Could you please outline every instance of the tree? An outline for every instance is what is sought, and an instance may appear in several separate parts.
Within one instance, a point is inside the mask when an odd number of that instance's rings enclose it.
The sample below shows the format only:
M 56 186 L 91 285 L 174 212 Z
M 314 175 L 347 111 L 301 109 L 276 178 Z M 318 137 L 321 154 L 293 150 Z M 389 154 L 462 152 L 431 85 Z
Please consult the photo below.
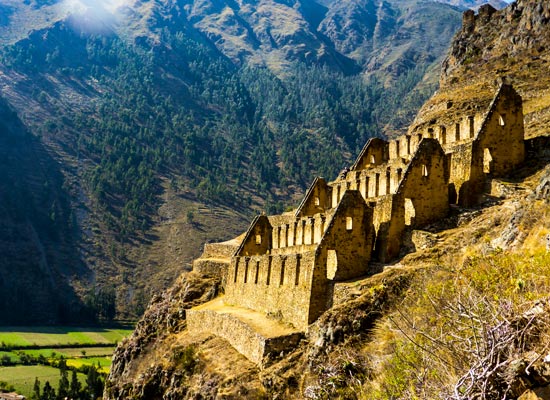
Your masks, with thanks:
M 43 391 L 40 400 L 56 400 L 56 398 L 55 389 L 50 385 L 49 381 L 46 381 L 44 385 Z
M 98 368 L 92 365 L 89 369 L 86 380 L 87 387 L 87 391 L 91 399 L 96 399 L 102 397 L 104 385 L 102 380 L 98 372 Z
M 77 399 L 80 397 L 80 393 L 82 388 L 82 386 L 78 379 L 76 370 L 73 369 L 72 372 L 70 386 L 69 393 L 69 397 L 73 399 Z
M 63 357 L 59 362 L 60 376 L 57 399 L 61 400 L 65 399 L 69 394 L 69 386 L 68 373 L 67 368 L 66 361 Z
M 31 400 L 39 400 L 41 399 L 40 392 L 40 382 L 36 376 L 33 388 L 33 392 L 31 396 Z

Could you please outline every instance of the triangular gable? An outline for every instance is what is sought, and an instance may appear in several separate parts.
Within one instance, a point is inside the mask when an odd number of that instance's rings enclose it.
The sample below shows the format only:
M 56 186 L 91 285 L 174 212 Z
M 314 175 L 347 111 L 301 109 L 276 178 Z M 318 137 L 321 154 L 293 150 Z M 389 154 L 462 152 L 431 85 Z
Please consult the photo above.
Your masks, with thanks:
M 369 271 L 368 264 L 372 254 L 375 235 L 373 223 L 373 209 L 364 199 L 360 192 L 356 190 L 346 190 L 328 223 L 318 247 L 320 254 L 325 254 L 326 259 L 327 277 L 332 280 L 345 280 L 364 275 Z
M 370 138 L 365 145 L 354 163 L 351 168 L 352 172 L 353 171 L 364 169 L 364 166 L 373 164 L 368 158 L 371 153 L 377 153 L 378 158 L 373 165 L 378 165 L 385 161 L 385 154 L 387 151 L 388 142 L 378 138 Z
M 295 213 L 295 217 L 311 216 L 317 213 L 325 211 L 328 206 L 328 193 L 329 187 L 323 177 L 316 177 L 308 189 L 298 208 Z M 316 199 L 317 197 L 317 204 L 316 205 Z
M 445 159 L 445 153 L 440 143 L 437 139 L 427 138 L 423 138 L 420 143 L 411 160 L 408 164 L 403 173 L 402 179 L 400 180 L 399 185 L 395 193 L 401 193 L 403 188 L 413 169 L 419 167 L 419 160 L 425 157 L 434 157 L 436 151 L 441 159 Z M 431 171 L 425 171 L 430 173 L 431 176 Z
M 480 134 L 485 131 L 486 126 L 489 122 L 496 108 L 498 103 L 501 99 L 502 94 L 507 91 L 513 96 L 520 96 L 511 85 L 505 83 L 501 83 L 494 96 L 493 99 L 488 107 L 482 122 L 479 128 L 474 137 L 476 140 L 480 138 Z
M 271 249 L 272 233 L 272 227 L 267 216 L 263 215 L 259 215 L 255 217 L 245 235 L 245 237 L 241 244 L 233 256 L 243 256 L 265 254 Z

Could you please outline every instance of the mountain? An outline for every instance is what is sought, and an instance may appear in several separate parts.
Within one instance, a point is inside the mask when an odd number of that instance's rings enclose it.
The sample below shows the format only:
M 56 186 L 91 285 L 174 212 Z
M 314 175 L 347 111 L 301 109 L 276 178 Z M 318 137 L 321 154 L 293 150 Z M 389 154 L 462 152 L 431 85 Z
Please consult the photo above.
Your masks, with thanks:
M 168 286 L 197 257 L 204 242 L 226 239 L 243 230 L 249 215 L 263 209 L 272 212 L 299 198 L 313 175 L 333 176 L 357 153 L 369 137 L 402 133 L 422 103 L 437 86 L 436 72 L 450 39 L 459 26 L 461 10 L 448 4 L 417 0 L 395 1 L 368 0 L 330 1 L 200 1 L 168 0 L 132 1 L 29 1 L 1 0 L 0 5 L 0 95 L 57 168 L 64 201 L 54 203 L 61 208 L 55 215 L 67 216 L 71 240 L 43 244 L 75 257 L 51 261 L 61 280 L 69 283 L 79 299 L 103 318 L 98 299 L 115 295 L 119 317 L 138 316 L 152 294 Z M 46 215 L 52 205 L 40 203 L 38 212 Z M 21 167 L 33 170 L 26 158 L 22 158 Z M 33 193 L 39 188 L 31 184 L 26 188 Z
M 550 167 L 548 163 L 550 94 L 547 88 L 547 64 L 549 60 L 550 5 L 534 0 L 521 0 L 500 12 L 489 6 L 481 7 L 477 16 L 468 12 L 464 16 L 462 29 L 455 37 L 442 68 L 441 87 L 422 107 L 409 130 L 414 131 L 427 122 L 454 116 L 454 109 L 472 111 L 485 106 L 492 90 L 505 80 L 517 87 L 524 101 L 527 161 L 506 179 L 493 179 L 481 204 L 474 208 L 453 207 L 449 217 L 413 234 L 415 244 L 409 253 L 390 265 L 381 265 L 382 272 L 363 279 L 346 282 L 334 288 L 334 305 L 310 326 L 301 341 L 291 350 L 277 354 L 260 367 L 242 356 L 226 341 L 213 335 L 193 335 L 186 328 L 185 310 L 211 299 L 222 290 L 223 282 L 194 272 L 180 277 L 173 287 L 154 298 L 132 336 L 117 348 L 104 398 L 279 398 L 283 399 L 366 398 L 370 399 L 433 398 L 465 399 L 486 398 L 545 399 L 550 387 L 548 365 L 550 256 L 548 251 Z
M 74 215 L 68 206 L 69 196 L 63 186 L 63 177 L 57 163 L 48 153 L 38 139 L 30 134 L 12 109 L 4 101 L 0 101 L 0 173 L 2 177 L 0 184 L 0 218 L 2 222 L 0 232 L 0 308 L 6 321 L 13 323 L 26 323 L 30 320 L 40 323 L 49 323 L 53 321 L 71 321 L 77 316 L 85 321 L 90 319 L 88 311 L 79 300 L 77 288 L 71 286 L 66 277 L 79 276 L 89 277 L 92 273 L 83 262 L 76 245 L 78 233 L 74 224 Z

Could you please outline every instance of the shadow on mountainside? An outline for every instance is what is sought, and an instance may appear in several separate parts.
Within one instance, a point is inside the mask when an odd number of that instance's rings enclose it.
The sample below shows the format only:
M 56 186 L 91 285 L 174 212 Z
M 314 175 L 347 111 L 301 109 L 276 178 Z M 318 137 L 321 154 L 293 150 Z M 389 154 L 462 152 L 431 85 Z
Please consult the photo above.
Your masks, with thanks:
M 86 319 L 83 305 L 67 280 L 90 277 L 90 272 L 81 260 L 78 249 L 78 231 L 67 193 L 63 186 L 63 178 L 57 164 L 41 143 L 26 130 L 17 116 L 9 107 L 4 100 L 0 99 L 0 192 L 0 309 L 3 324 L 63 323 Z

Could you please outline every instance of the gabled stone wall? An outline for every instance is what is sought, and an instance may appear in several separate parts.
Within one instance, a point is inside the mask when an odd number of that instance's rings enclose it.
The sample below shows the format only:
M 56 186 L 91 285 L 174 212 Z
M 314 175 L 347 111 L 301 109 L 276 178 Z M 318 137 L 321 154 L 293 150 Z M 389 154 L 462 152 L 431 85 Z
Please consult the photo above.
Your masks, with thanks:
M 310 216 L 324 212 L 328 209 L 332 208 L 332 204 L 331 189 L 323 178 L 317 177 L 311 185 L 303 199 L 295 214 L 296 217 Z
M 407 134 L 388 142 L 381 139 L 369 140 L 352 166 L 342 171 L 335 181 L 328 183 L 322 178 L 315 179 L 295 213 L 256 217 L 232 258 L 226 274 L 224 304 L 252 310 L 272 322 L 277 321 L 303 331 L 332 305 L 332 289 L 335 282 L 352 279 L 375 272 L 369 266 L 372 257 L 386 263 L 400 255 L 404 235 L 412 229 L 424 226 L 447 215 L 450 202 L 465 205 L 475 204 L 484 188 L 486 177 L 503 175 L 513 171 L 525 158 L 522 100 L 512 87 L 502 84 L 487 110 L 469 106 L 461 116 L 454 109 L 448 118 L 434 119 L 412 127 Z M 227 336 L 241 346 L 239 337 L 248 344 L 241 351 L 256 360 L 264 357 L 267 342 L 255 339 L 245 328 L 241 336 L 237 333 Z M 214 308 L 197 314 L 195 323 L 206 317 L 205 324 L 215 324 L 210 329 L 219 331 L 218 320 L 237 328 L 242 322 L 234 323 L 233 317 L 208 317 Z M 206 247 L 204 253 L 219 252 L 222 248 Z M 454 105 L 448 100 L 446 107 L 450 110 Z M 274 339 L 276 344 L 284 343 L 284 339 Z

